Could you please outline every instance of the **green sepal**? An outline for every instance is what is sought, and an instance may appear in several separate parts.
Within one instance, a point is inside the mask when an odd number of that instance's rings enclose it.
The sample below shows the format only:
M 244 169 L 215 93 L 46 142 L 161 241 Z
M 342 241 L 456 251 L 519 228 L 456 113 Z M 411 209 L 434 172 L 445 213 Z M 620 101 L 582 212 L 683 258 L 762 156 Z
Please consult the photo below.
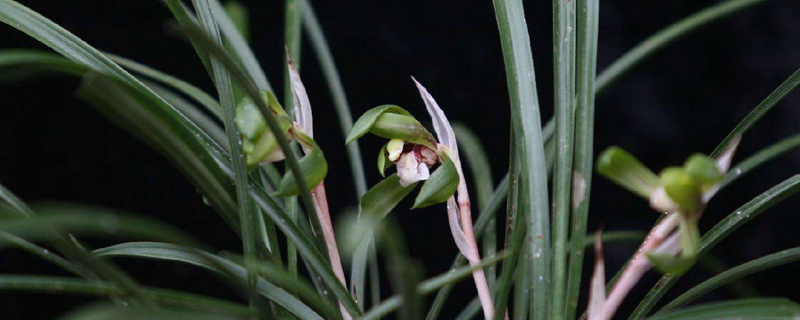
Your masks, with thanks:
M 388 147 L 388 143 L 381 148 L 381 149 L 378 156 L 377 164 L 379 172 L 383 178 L 384 176 L 385 178 L 385 170 L 390 167 L 395 163 L 388 159 L 388 153 L 387 149 Z
M 423 184 L 412 208 L 417 209 L 444 202 L 455 193 L 460 180 L 457 169 L 452 161 L 448 158 L 444 157 L 443 162 L 431 175 Z
M 674 167 L 670 167 L 663 170 L 660 175 L 660 182 L 667 194 L 678 207 L 680 211 L 693 212 L 700 206 L 702 193 L 698 182 L 682 168 Z
M 374 186 L 362 196 L 359 206 L 360 215 L 376 219 L 377 222 L 382 219 L 397 206 L 402 199 L 403 199 L 416 187 L 417 183 L 413 183 L 405 187 L 399 184 L 400 178 L 397 174 L 393 174 Z
M 612 181 L 634 193 L 643 197 L 648 198 L 658 185 L 658 177 L 631 154 L 621 148 L 616 146 L 611 146 L 601 153 L 597 162 L 597 172 Z
M 384 138 L 393 139 L 399 139 L 413 143 L 424 145 L 436 151 L 436 141 L 433 135 L 418 121 L 406 110 L 396 105 L 383 105 L 369 110 L 362 115 L 356 122 L 347 137 L 346 143 L 349 143 L 361 137 L 369 132 Z
M 266 122 L 258 108 L 251 98 L 242 98 L 237 105 L 235 120 L 237 127 L 244 138 L 250 140 L 254 140 L 266 130 Z
M 389 139 L 398 139 L 417 144 L 423 145 L 433 150 L 437 150 L 436 141 L 432 134 L 418 121 L 413 116 L 391 113 L 384 113 L 375 120 L 369 132 L 381 137 Z
M 409 112 L 402 108 L 396 105 L 381 105 L 365 112 L 356 122 L 353 126 L 346 139 L 346 145 L 368 133 L 377 119 L 383 114 L 388 112 L 391 113 L 406 115 L 411 116 Z
M 688 158 L 684 165 L 686 172 L 702 184 L 704 188 L 709 188 L 718 182 L 723 178 L 723 174 L 717 165 L 716 161 L 709 157 L 699 153 L 693 155 Z
M 697 255 L 683 255 L 675 256 L 668 254 L 647 252 L 646 255 L 657 270 L 663 273 L 668 273 L 676 276 L 681 275 L 687 271 L 693 266 L 697 259 Z
M 307 186 L 310 189 L 305 191 L 307 192 L 311 190 L 324 180 L 328 170 L 328 164 L 321 149 L 312 138 L 298 132 L 294 132 L 303 140 L 311 143 L 311 147 L 309 152 L 303 158 L 299 160 L 299 165 Z M 301 194 L 292 171 L 288 171 L 281 180 L 279 189 L 273 194 L 277 196 L 295 196 Z

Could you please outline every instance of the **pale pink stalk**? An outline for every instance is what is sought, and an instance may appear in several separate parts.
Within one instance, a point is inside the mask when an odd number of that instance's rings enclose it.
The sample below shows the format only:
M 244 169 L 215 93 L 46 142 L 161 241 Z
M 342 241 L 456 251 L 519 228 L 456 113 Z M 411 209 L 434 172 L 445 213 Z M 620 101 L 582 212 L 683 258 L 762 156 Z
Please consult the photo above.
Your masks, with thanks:
M 491 320 L 494 316 L 494 305 L 484 271 L 479 265 L 481 259 L 474 234 L 471 212 L 471 205 L 459 157 L 458 148 L 456 137 L 448 120 L 436 101 L 424 87 L 412 77 L 418 89 L 430 115 L 440 144 L 439 149 L 450 157 L 456 167 L 460 179 L 457 189 L 457 197 L 458 209 L 454 205 L 454 197 L 448 198 L 448 214 L 450 218 L 451 230 L 458 248 L 474 268 L 473 276 L 485 318 Z M 460 217 L 460 227 L 458 221 L 455 217 Z
M 320 223 L 321 230 L 316 232 L 321 232 L 326 243 L 328 254 L 334 274 L 344 287 L 347 287 L 338 247 L 336 241 L 332 223 L 330 216 L 324 181 L 318 184 L 310 193 L 314 204 L 314 210 Z M 308 96 L 298 72 L 294 66 L 287 48 L 287 56 L 288 66 L 295 110 L 296 124 L 304 133 L 313 138 L 313 117 Z M 344 320 L 351 320 L 352 318 L 342 303 L 339 303 L 341 313 Z M 310 146 L 303 145 L 303 149 L 305 153 L 310 152 Z
M 329 212 L 328 204 L 324 182 L 322 182 L 311 191 L 316 213 L 321 225 L 322 233 L 326 243 L 328 253 L 334 273 L 345 288 L 347 286 L 341 261 Z M 340 308 L 343 318 L 347 320 L 352 319 L 342 303 L 340 303 Z

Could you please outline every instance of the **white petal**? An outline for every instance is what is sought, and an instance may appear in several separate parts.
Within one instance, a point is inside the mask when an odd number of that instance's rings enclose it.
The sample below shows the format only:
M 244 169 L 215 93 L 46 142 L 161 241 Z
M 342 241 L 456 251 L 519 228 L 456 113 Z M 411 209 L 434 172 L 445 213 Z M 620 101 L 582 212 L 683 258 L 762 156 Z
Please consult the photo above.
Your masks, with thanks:
M 405 187 L 421 180 L 428 179 L 429 175 L 424 177 L 420 174 L 419 169 L 420 164 L 416 159 L 416 157 L 413 152 L 409 152 L 402 155 L 397 163 L 398 176 L 400 177 L 400 182 L 401 186 Z M 426 169 L 425 173 L 427 173 L 427 166 Z
M 429 113 L 433 121 L 434 127 L 438 137 L 439 142 L 449 148 L 454 158 L 458 159 L 458 149 L 454 132 L 446 116 L 438 104 L 426 89 L 426 88 L 419 83 L 413 76 L 412 79 L 415 83 L 419 91 Z
M 287 57 L 290 80 L 294 104 L 294 111 L 296 119 L 300 124 L 307 135 L 313 138 L 313 118 L 309 99 L 305 88 L 298 72 L 294 66 L 290 56 L 289 56 L 287 47 Z

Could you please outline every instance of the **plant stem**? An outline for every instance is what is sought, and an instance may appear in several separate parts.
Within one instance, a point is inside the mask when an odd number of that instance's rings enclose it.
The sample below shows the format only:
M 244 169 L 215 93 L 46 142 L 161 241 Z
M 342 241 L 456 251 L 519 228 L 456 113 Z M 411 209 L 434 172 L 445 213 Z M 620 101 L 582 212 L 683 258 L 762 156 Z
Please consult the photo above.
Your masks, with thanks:
M 468 255 L 467 258 L 471 266 L 476 267 L 473 271 L 473 276 L 484 313 L 485 319 L 492 319 L 494 315 L 494 308 L 492 298 L 483 268 L 478 267 L 480 264 L 480 255 L 474 233 L 471 212 L 471 204 L 464 183 L 460 183 L 459 189 L 458 200 L 461 222 L 461 227 L 465 235 L 471 250 L 474 254 Z
M 666 218 L 661 220 L 650 232 L 642 243 L 634 256 L 608 294 L 601 319 L 611 319 L 621 303 L 633 287 L 652 266 L 648 258 L 645 254 L 658 248 L 675 228 L 678 221 L 678 213 L 671 213 Z
M 324 183 L 322 182 L 311 191 L 311 195 L 313 199 L 316 213 L 320 222 L 323 235 L 326 242 L 329 257 L 333 271 L 336 276 L 345 288 L 347 287 L 338 247 L 336 241 L 330 216 L 328 203 Z M 340 301 L 340 307 L 343 319 L 347 320 L 352 319 L 343 304 Z

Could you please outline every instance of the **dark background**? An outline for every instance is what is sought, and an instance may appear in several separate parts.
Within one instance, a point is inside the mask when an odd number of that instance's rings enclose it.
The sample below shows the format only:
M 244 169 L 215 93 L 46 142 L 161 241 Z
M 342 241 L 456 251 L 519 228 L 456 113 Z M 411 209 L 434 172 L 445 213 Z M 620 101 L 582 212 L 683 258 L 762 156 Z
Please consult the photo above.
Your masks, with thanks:
M 652 57 L 597 98 L 595 151 L 616 143 L 630 151 L 655 170 L 682 162 L 691 152 L 710 152 L 753 107 L 800 66 L 800 1 L 773 0 L 705 28 Z M 354 115 L 385 102 L 401 105 L 422 118 L 428 117 L 409 76 L 413 75 L 427 87 L 452 120 L 465 123 L 477 132 L 489 155 L 495 180 L 499 181 L 507 167 L 509 119 L 508 97 L 499 39 L 491 1 L 315 1 L 315 7 L 335 57 Z M 0 86 L 4 106 L 0 115 L 0 182 L 27 201 L 67 201 L 100 205 L 150 215 L 192 233 L 221 250 L 240 250 L 238 239 L 209 207 L 205 206 L 195 188 L 160 156 L 73 97 L 77 79 L 57 77 Z M 77 35 L 97 48 L 128 57 L 189 81 L 213 93 L 213 89 L 192 48 L 165 32 L 164 25 L 172 16 L 156 0 L 80 1 L 21 1 Z M 718 1 L 622 1 L 601 1 L 598 70 L 602 70 L 632 46 L 668 24 Z M 304 40 L 301 71 L 315 111 L 315 133 L 331 165 L 327 183 L 334 221 L 340 211 L 357 203 L 331 100 L 309 43 Z M 797 213 L 798 197 L 791 198 L 735 232 L 712 252 L 732 266 L 799 244 Z M 411 254 L 425 263 L 426 278 L 445 271 L 456 252 L 441 205 L 428 210 L 395 212 L 406 233 Z M 593 180 L 590 231 L 604 225 L 605 230 L 646 230 L 657 218 L 644 201 L 600 178 Z M 700 224 L 704 232 L 730 212 L 772 186 L 797 173 L 800 153 L 794 151 L 756 170 L 722 192 L 712 202 Z M 251 11 L 253 49 L 276 89 L 282 94 L 283 14 L 282 1 L 245 1 Z M 192 267 L 151 261 L 117 260 L 123 267 L 147 285 L 179 288 L 216 296 L 236 296 L 212 275 Z M 551 4 L 547 1 L 525 1 L 543 118 L 552 116 Z M 745 135 L 735 161 L 796 132 L 800 118 L 800 94 L 794 92 Z M 0 308 L 7 319 L 47 319 L 85 302 L 88 298 L 0 292 Z M 795 264 L 769 270 L 748 278 L 763 295 L 800 299 Z M 0 255 L 0 273 L 64 274 L 50 265 L 11 248 Z M 0 29 L 0 48 L 44 48 L 20 32 L 4 25 Z M 470 280 L 459 285 L 441 318 L 453 318 L 475 293 Z M 615 244 L 606 248 L 607 273 L 614 274 L 635 249 L 635 245 Z M 370 136 L 361 142 L 370 185 L 380 182 L 373 160 L 382 140 Z M 633 291 L 619 313 L 626 316 L 658 276 L 651 273 Z M 665 301 L 709 276 L 707 272 L 694 270 L 670 291 Z M 734 297 L 724 288 L 715 291 L 704 300 Z M 102 246 L 110 243 L 93 239 L 92 245 Z

